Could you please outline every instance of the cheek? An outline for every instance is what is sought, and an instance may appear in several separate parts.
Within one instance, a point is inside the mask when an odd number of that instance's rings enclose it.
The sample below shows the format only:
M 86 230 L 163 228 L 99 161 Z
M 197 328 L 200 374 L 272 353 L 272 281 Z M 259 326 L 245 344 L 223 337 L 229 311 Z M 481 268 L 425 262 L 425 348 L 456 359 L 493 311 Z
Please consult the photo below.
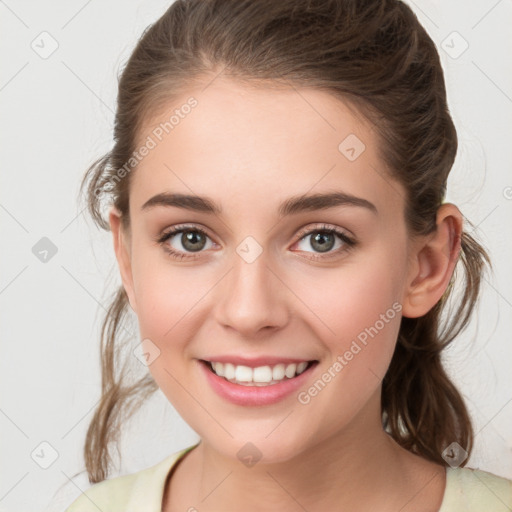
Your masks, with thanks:
M 199 303 L 208 286 L 208 280 L 201 277 L 201 271 L 198 267 L 186 266 L 180 266 L 172 262 L 162 248 L 146 247 L 142 244 L 133 251 L 132 260 L 132 268 L 135 298 L 137 305 L 137 315 L 142 335 L 159 340 L 169 337 L 179 323 L 195 305 Z
M 154 258 L 151 265 L 141 252 L 139 260 L 134 259 L 133 269 L 134 287 L 137 303 L 137 315 L 141 340 L 150 340 L 150 346 L 157 355 L 148 367 L 149 371 L 163 393 L 186 421 L 193 421 L 195 415 L 191 413 L 190 396 L 183 390 L 183 384 L 191 381 L 191 366 L 183 363 L 189 356 L 191 341 L 198 337 L 198 332 L 204 322 L 204 314 L 205 296 L 211 287 L 210 280 L 201 275 L 199 268 L 185 267 L 179 268 L 166 262 L 164 258 Z
M 373 326 L 387 312 L 392 321 L 396 315 L 396 305 L 394 310 L 392 305 L 400 301 L 401 279 L 400 272 L 392 269 L 393 263 L 381 259 L 377 261 L 361 262 L 330 270 L 328 274 L 323 268 L 296 282 L 295 288 L 298 296 L 305 297 L 304 301 L 317 318 L 316 324 L 322 323 L 326 328 L 322 337 L 327 339 L 324 333 L 329 333 L 331 338 L 345 340 L 356 337 L 367 328 Z
M 395 347 L 400 325 L 402 307 L 401 303 L 406 257 L 405 249 L 401 252 L 397 243 L 393 248 L 391 244 L 379 251 L 375 251 L 360 259 L 349 268 L 339 269 L 339 274 L 326 281 L 324 288 L 325 294 L 316 293 L 317 304 L 323 320 L 333 332 L 328 336 L 324 336 L 331 360 L 326 366 L 323 380 L 329 381 L 316 398 L 312 397 L 308 389 L 303 397 L 303 403 L 311 404 L 313 408 L 324 408 L 333 403 L 338 406 L 330 409 L 330 425 L 334 427 L 357 413 L 378 389 L 388 369 Z M 318 392 L 312 389 L 313 395 Z
M 201 338 L 200 332 L 211 313 L 211 305 L 209 301 L 209 293 L 219 281 L 218 273 L 199 266 L 179 266 L 168 261 L 165 255 L 146 254 L 141 250 L 138 254 L 134 253 L 132 263 L 134 287 L 137 304 L 137 315 L 141 340 L 149 340 L 157 347 L 159 355 L 148 368 L 157 382 L 167 396 L 180 395 L 179 386 L 168 374 L 174 375 L 180 382 L 191 377 L 186 373 L 191 371 L 190 365 L 184 365 L 184 361 L 196 356 L 194 349 L 195 345 L 194 341 Z
M 302 280 L 298 296 L 307 297 L 307 303 L 316 316 L 317 336 L 322 341 L 329 355 L 326 367 L 338 360 L 339 365 L 330 371 L 338 377 L 332 380 L 338 382 L 345 396 L 365 396 L 365 388 L 370 394 L 384 376 L 392 356 L 400 326 L 402 306 L 400 302 L 403 283 L 402 268 L 400 264 L 400 255 L 389 251 L 384 251 L 377 257 L 373 254 L 366 259 L 362 258 L 355 263 L 332 270 L 331 275 L 324 275 L 320 280 L 321 271 Z

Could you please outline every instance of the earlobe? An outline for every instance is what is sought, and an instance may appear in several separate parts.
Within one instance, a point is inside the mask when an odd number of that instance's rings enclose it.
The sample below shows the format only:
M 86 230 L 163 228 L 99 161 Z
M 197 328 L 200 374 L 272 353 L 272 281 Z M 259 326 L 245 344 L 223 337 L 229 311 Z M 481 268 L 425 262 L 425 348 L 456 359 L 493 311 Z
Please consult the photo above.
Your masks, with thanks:
M 132 271 L 131 266 L 131 256 L 128 235 L 123 227 L 122 220 L 122 214 L 113 206 L 109 213 L 109 223 L 113 238 L 114 249 L 124 289 L 128 297 L 131 308 L 136 312 L 136 304 L 134 292 Z
M 403 302 L 403 316 L 413 318 L 425 315 L 441 298 L 448 286 L 460 253 L 462 228 L 462 215 L 454 204 L 445 203 L 438 210 L 436 220 L 436 230 L 431 234 L 421 237 L 415 246 L 411 259 L 413 272 L 409 279 Z

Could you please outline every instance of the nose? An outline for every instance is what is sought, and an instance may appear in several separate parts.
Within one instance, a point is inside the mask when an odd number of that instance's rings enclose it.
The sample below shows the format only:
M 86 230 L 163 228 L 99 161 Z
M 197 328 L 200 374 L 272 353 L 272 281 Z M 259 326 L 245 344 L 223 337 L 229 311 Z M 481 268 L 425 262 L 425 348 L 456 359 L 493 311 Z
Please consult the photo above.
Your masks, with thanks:
M 259 335 L 283 328 L 289 320 L 289 309 L 286 301 L 287 289 L 283 277 L 279 278 L 278 272 L 268 266 L 267 259 L 264 252 L 254 261 L 249 263 L 235 253 L 232 268 L 217 291 L 216 298 L 216 321 L 225 328 L 231 328 L 246 338 L 253 338 Z

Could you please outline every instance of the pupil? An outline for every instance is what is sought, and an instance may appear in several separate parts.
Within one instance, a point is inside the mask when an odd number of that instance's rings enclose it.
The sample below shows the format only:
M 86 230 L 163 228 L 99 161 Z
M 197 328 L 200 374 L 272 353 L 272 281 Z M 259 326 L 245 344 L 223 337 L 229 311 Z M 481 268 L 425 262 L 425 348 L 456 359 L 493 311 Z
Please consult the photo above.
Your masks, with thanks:
M 190 231 L 190 232 L 183 233 L 182 238 L 182 245 L 188 250 L 193 251 L 197 251 L 202 249 L 205 241 L 204 237 L 201 233 L 195 232 Z
M 333 234 L 329 233 L 319 233 L 312 238 L 311 246 L 320 252 L 326 252 L 333 248 L 334 242 L 334 238 Z

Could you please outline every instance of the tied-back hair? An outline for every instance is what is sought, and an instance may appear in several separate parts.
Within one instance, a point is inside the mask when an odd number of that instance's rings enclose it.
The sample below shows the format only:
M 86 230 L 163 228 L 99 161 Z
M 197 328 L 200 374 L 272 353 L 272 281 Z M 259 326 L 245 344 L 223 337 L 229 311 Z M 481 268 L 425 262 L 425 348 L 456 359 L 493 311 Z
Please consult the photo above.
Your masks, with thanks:
M 377 129 L 380 155 L 392 178 L 398 180 L 406 190 L 405 218 L 410 236 L 431 233 L 436 227 L 436 214 L 445 197 L 447 179 L 457 152 L 457 135 L 448 109 L 443 73 L 436 47 L 407 4 L 394 0 L 176 0 L 162 16 L 144 32 L 120 74 L 113 149 L 93 163 L 84 176 L 81 189 L 91 216 L 100 228 L 110 229 L 101 207 L 105 199 L 122 213 L 123 227 L 129 227 L 129 189 L 134 169 L 120 180 L 115 178 L 137 148 L 143 124 L 160 108 L 195 84 L 208 82 L 220 73 L 249 85 L 308 87 L 320 89 L 355 106 Z M 455 440 L 470 455 L 474 438 L 470 418 L 463 399 L 441 365 L 441 351 L 466 327 L 477 301 L 482 273 L 490 258 L 480 244 L 469 234 L 465 225 L 461 239 L 461 250 L 455 271 L 443 298 L 422 318 L 402 318 L 396 349 L 382 385 L 383 426 L 397 443 L 414 453 L 446 467 L 442 451 Z M 149 373 L 134 382 L 122 361 L 134 355 L 123 347 L 123 323 L 130 309 L 125 290 L 121 285 L 113 297 L 101 328 L 102 395 L 87 432 L 84 450 L 86 467 L 91 484 L 107 479 L 112 465 L 111 443 L 117 447 L 120 427 L 158 387 Z M 448 303 L 453 303 L 454 284 L 460 290 L 453 311 L 442 321 Z

